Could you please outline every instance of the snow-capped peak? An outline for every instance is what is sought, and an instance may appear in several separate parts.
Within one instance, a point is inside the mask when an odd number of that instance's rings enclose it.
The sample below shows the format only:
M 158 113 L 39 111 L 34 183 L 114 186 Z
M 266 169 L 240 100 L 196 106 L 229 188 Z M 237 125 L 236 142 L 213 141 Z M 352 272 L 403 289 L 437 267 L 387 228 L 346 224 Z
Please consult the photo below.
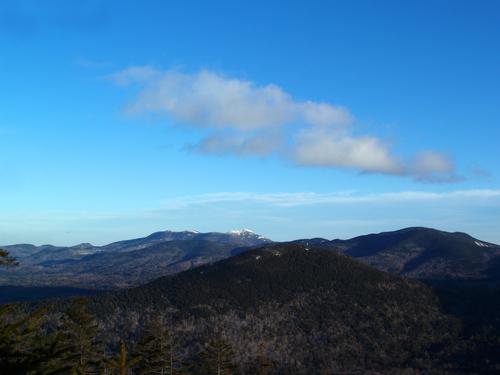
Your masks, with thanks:
M 257 239 L 266 242 L 271 242 L 269 239 L 264 236 L 260 235 L 249 229 L 242 229 L 238 230 L 233 230 L 226 233 L 232 236 L 249 239 Z
M 255 233 L 255 232 L 249 229 L 242 229 L 240 230 L 233 230 L 229 232 L 229 234 L 236 235 L 246 235 L 250 234 L 254 235 Z

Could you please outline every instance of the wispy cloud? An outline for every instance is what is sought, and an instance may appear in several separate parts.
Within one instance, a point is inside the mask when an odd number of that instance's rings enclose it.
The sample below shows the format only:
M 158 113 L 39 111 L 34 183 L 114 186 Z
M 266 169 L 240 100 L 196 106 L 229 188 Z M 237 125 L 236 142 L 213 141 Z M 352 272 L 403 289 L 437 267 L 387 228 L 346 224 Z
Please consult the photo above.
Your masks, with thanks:
M 425 182 L 453 182 L 461 180 L 463 178 L 455 174 L 455 167 L 453 161 L 449 156 L 433 151 L 423 151 L 414 156 L 411 173 L 414 175 L 417 180 Z
M 219 155 L 256 156 L 266 156 L 270 155 L 283 146 L 283 140 L 281 134 L 275 134 L 274 136 L 264 135 L 258 133 L 253 135 L 237 134 L 214 134 L 206 137 L 200 142 L 196 144 L 186 146 L 186 150 L 199 152 L 207 154 Z
M 20 213 L 16 215 L 0 216 L 0 223 L 7 226 L 10 222 L 19 220 L 29 222 L 43 223 L 48 220 L 59 223 L 74 221 L 98 221 L 136 219 L 144 220 L 161 218 L 165 214 L 191 209 L 209 206 L 217 207 L 223 204 L 228 204 L 234 207 L 241 207 L 242 204 L 259 205 L 266 207 L 289 208 L 319 205 L 356 205 L 368 203 L 378 203 L 382 204 L 422 202 L 452 202 L 468 204 L 473 204 L 481 202 L 491 204 L 500 204 L 500 190 L 490 189 L 472 189 L 444 192 L 422 191 L 406 191 L 365 194 L 354 191 L 341 191 L 320 193 L 316 192 L 284 192 L 270 193 L 248 192 L 224 192 L 190 195 L 174 197 L 163 200 L 155 207 L 143 210 L 94 212 L 82 211 L 56 211 L 41 213 Z
M 189 145 L 188 149 L 208 154 L 225 155 L 225 154 L 266 156 L 275 153 L 303 167 L 346 168 L 366 173 L 374 173 L 413 177 L 416 181 L 431 182 L 458 182 L 452 158 L 433 150 L 421 152 L 407 160 L 394 154 L 389 144 L 376 136 L 368 134 L 355 135 L 354 116 L 344 106 L 321 102 L 297 100 L 277 85 L 258 85 L 251 81 L 226 77 L 215 72 L 204 70 L 191 74 L 173 70 L 162 71 L 150 66 L 137 66 L 128 68 L 114 74 L 110 77 L 116 84 L 124 86 L 134 84 L 141 88 L 138 96 L 127 108 L 128 114 L 149 113 L 165 114 L 180 124 L 209 130 L 210 134 L 198 144 Z
M 174 209 L 183 209 L 194 206 L 207 205 L 214 205 L 222 203 L 239 203 L 243 202 L 252 203 L 259 203 L 271 206 L 282 207 L 292 207 L 314 205 L 343 204 L 384 203 L 438 201 L 453 200 L 466 201 L 470 202 L 481 200 L 500 200 L 500 190 L 480 189 L 474 190 L 460 190 L 447 192 L 413 191 L 392 192 L 368 194 L 360 194 L 348 191 L 342 192 L 320 193 L 313 192 L 277 193 L 231 192 L 225 192 L 178 197 L 162 201 L 161 208 L 165 210 Z

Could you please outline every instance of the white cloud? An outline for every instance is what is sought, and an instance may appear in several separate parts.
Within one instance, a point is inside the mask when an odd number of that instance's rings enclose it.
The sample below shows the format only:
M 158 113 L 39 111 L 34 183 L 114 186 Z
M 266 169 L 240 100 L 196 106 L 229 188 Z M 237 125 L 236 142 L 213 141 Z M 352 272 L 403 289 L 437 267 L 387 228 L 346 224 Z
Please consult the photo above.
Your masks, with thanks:
M 429 182 L 451 182 L 460 179 L 455 173 L 455 167 L 453 161 L 446 155 L 432 151 L 425 151 L 417 154 L 414 158 L 411 171 L 417 180 Z
M 158 86 L 150 89 L 138 104 L 138 109 L 147 108 L 151 105 L 157 110 L 172 114 L 177 120 L 194 125 L 222 128 L 235 128 L 241 130 L 249 130 L 271 126 L 279 126 L 292 120 L 294 116 L 294 106 L 289 96 L 276 86 L 254 87 L 251 82 L 231 79 L 227 80 L 215 74 L 204 71 L 196 75 L 192 76 L 169 72 L 164 74 Z M 150 101 L 151 97 L 155 101 Z
M 336 132 L 328 132 L 321 129 L 319 130 L 311 130 L 303 132 L 299 135 L 297 145 L 294 152 L 294 159 L 299 165 L 310 166 L 352 168 L 357 169 L 363 172 L 376 172 L 390 174 L 402 174 L 404 169 L 399 160 L 391 155 L 388 146 L 384 144 L 378 139 L 372 136 L 354 137 Z
M 346 108 L 339 106 L 335 106 L 325 103 L 318 103 L 307 101 L 301 105 L 302 112 L 305 122 L 310 124 L 322 126 L 348 125 L 353 122 L 353 117 Z
M 221 155 L 225 155 L 229 154 L 242 156 L 251 155 L 259 156 L 263 157 L 271 154 L 281 147 L 281 138 L 278 134 L 272 137 L 267 136 L 255 135 L 250 136 L 238 134 L 239 135 L 229 134 L 214 134 L 204 138 L 200 143 L 193 145 L 189 145 L 186 149 L 208 154 Z
M 197 144 L 189 145 L 187 149 L 209 154 L 222 155 L 243 155 L 266 156 L 276 152 L 302 166 L 333 168 L 347 168 L 362 172 L 407 176 L 423 182 L 451 182 L 459 180 L 455 173 L 455 166 L 449 157 L 434 151 L 421 152 L 408 161 L 393 154 L 388 144 L 374 135 L 353 135 L 352 125 L 354 117 L 345 107 L 322 102 L 296 100 L 281 88 L 275 85 L 258 85 L 251 81 L 231 78 L 206 70 L 191 74 L 187 74 L 174 70 L 161 71 L 150 66 L 136 66 L 116 73 L 110 77 L 119 85 L 137 84 L 140 88 L 139 96 L 128 106 L 129 113 L 158 113 L 167 115 L 179 124 L 202 128 L 211 132 Z
M 312 125 L 332 125 L 343 124 L 350 121 L 351 117 L 346 109 L 325 103 L 299 102 L 294 101 L 289 94 L 276 85 L 259 86 L 250 81 L 227 78 L 216 73 L 204 70 L 194 74 L 186 74 L 171 70 L 163 73 L 149 66 L 133 67 L 114 74 L 112 78 L 120 85 L 135 83 L 145 84 L 144 89 L 138 99 L 129 108 L 136 112 L 155 111 L 167 114 L 176 120 L 193 126 L 236 129 L 245 131 L 263 128 L 278 127 L 302 120 Z

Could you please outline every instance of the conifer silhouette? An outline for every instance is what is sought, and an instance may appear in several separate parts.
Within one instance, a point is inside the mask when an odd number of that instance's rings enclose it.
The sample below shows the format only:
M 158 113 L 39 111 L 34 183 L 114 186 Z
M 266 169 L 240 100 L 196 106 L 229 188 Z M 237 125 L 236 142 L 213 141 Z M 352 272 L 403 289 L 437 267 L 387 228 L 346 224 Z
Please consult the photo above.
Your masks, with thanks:
M 96 373 L 102 360 L 102 344 L 97 340 L 98 330 L 98 326 L 93 316 L 87 310 L 85 299 L 80 298 L 73 301 L 72 305 L 66 311 L 62 319 L 62 335 L 70 351 L 67 358 L 67 362 L 71 367 L 71 375 L 83 375 Z
M 201 365 L 203 369 L 207 374 L 214 375 L 234 375 L 234 366 L 233 362 L 234 354 L 230 345 L 220 336 L 218 336 L 208 342 L 203 351 L 200 353 Z
M 129 358 L 129 355 L 127 351 L 126 346 L 122 339 L 119 344 L 119 349 L 118 353 L 114 358 L 107 361 L 109 366 L 113 370 L 112 374 L 125 375 L 130 374 L 131 369 L 136 366 L 140 359 L 140 357 L 133 357 Z
M 29 314 L 19 311 L 18 307 L 14 305 L 4 305 L 0 307 L 0 369 L 6 374 L 28 374 L 32 373 L 41 374 L 55 374 L 60 373 L 65 367 L 60 360 L 63 355 L 66 351 L 59 339 L 57 332 L 50 334 L 42 330 L 42 325 L 44 321 L 47 310 L 46 308 L 40 308 Z
M 181 374 L 182 371 L 180 362 L 176 352 L 176 348 L 173 336 L 167 327 L 165 320 L 161 316 L 154 319 L 148 323 L 137 345 L 136 354 L 141 358 L 136 369 L 138 374 L 150 374 L 173 375 Z

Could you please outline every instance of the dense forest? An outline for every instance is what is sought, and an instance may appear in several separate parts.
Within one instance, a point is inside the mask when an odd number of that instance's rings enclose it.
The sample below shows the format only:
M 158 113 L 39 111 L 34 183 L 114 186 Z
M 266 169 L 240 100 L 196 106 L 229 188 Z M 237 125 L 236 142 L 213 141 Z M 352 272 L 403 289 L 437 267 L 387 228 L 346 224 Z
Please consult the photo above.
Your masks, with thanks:
M 439 285 L 431 286 L 373 269 L 346 256 L 300 244 L 275 244 L 246 252 L 231 258 L 160 279 L 141 287 L 89 297 L 34 305 L 3 305 L 0 311 L 0 370 L 6 374 L 289 374 L 495 374 L 500 371 L 500 327 L 497 310 L 498 288 Z M 460 303 L 465 298 L 473 303 Z M 476 301 L 469 298 L 477 294 Z

